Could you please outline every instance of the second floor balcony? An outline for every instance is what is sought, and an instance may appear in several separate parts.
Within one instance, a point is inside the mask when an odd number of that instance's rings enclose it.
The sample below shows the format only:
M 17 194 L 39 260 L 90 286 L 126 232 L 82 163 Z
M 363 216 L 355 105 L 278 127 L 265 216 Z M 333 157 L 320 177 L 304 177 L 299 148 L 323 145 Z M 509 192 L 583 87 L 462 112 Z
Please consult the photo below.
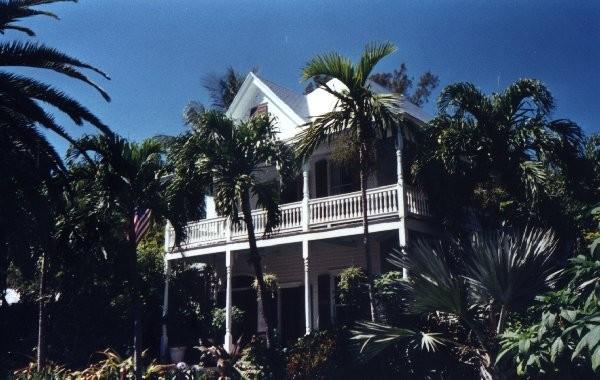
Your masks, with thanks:
M 280 223 L 268 236 L 277 236 L 314 231 L 321 229 L 351 225 L 362 221 L 362 204 L 360 191 L 311 199 L 280 205 Z M 247 232 L 245 222 L 232 225 L 226 217 L 216 217 L 193 222 L 186 226 L 186 241 L 181 245 L 181 249 L 191 249 L 196 247 L 221 244 L 233 241 L 242 241 L 247 239 Z M 398 218 L 401 213 L 398 192 L 399 186 L 395 184 L 373 188 L 367 190 L 367 213 L 369 221 L 375 221 L 388 218 Z M 405 186 L 405 210 L 408 215 L 423 217 L 430 217 L 431 213 L 426 196 L 421 191 Z M 253 210 L 252 217 L 258 239 L 264 234 L 267 221 L 266 210 Z M 173 230 L 167 229 L 167 246 L 173 246 Z

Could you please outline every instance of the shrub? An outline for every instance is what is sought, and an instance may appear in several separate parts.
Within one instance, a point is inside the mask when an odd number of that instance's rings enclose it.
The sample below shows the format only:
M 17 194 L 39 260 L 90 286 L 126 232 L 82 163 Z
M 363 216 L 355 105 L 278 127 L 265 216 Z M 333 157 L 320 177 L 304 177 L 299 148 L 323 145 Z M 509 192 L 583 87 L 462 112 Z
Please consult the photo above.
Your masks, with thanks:
M 245 378 L 252 379 L 279 379 L 284 378 L 285 359 L 282 355 L 282 350 L 278 347 L 267 348 L 266 343 L 263 338 L 259 337 L 253 336 L 248 345 L 243 349 L 240 360 L 236 363 L 236 368 L 243 374 Z
M 345 305 L 345 310 L 338 315 L 338 320 L 343 324 L 350 324 L 359 319 L 368 319 L 370 315 L 369 309 L 368 288 L 368 278 L 362 268 L 353 266 L 345 269 L 340 273 L 339 290 L 339 300 L 341 304 Z
M 332 378 L 340 370 L 342 362 L 342 356 L 337 333 L 327 331 L 318 331 L 300 338 L 292 348 L 287 359 L 287 376 L 291 379 L 321 379 Z
M 62 365 L 50 362 L 38 372 L 34 362 L 21 369 L 14 371 L 13 376 L 14 380 L 69 380 L 84 379 L 113 380 L 132 379 L 134 375 L 133 357 L 122 357 L 110 349 L 95 353 L 100 356 L 99 360 L 94 362 L 84 369 L 79 371 L 71 370 Z M 155 360 L 149 360 L 145 350 L 142 356 L 143 362 L 143 378 L 149 380 L 197 380 L 222 378 L 224 372 L 219 368 L 204 368 L 198 365 L 190 366 L 183 362 L 166 365 L 157 364 Z
M 226 308 L 214 308 L 211 313 L 212 317 L 211 324 L 212 329 L 214 338 L 219 338 L 225 333 L 226 317 Z M 245 317 L 244 311 L 239 308 L 235 306 L 231 306 L 232 320 L 232 333 L 235 337 L 241 328 Z
M 396 271 L 391 271 L 381 275 L 374 280 L 374 295 L 376 302 L 379 317 L 382 321 L 392 325 L 400 325 L 402 321 L 402 317 L 405 313 L 405 306 L 406 302 L 404 302 L 401 289 L 402 278 L 402 272 Z

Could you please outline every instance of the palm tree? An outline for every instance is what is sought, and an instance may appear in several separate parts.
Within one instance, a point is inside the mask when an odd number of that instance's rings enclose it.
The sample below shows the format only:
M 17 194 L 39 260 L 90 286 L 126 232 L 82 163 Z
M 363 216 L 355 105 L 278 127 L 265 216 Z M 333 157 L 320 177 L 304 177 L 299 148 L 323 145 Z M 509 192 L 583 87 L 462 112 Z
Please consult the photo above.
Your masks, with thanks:
M 464 211 L 465 201 L 474 209 L 486 211 L 488 221 L 509 220 L 523 224 L 539 217 L 540 206 L 549 198 L 551 175 L 554 171 L 565 171 L 576 166 L 577 159 L 580 155 L 583 136 L 581 129 L 573 122 L 563 119 L 551 120 L 550 115 L 555 106 L 553 98 L 548 90 L 540 81 L 529 79 L 520 79 L 501 92 L 487 96 L 470 83 L 459 83 L 448 86 L 442 91 L 438 101 L 438 116 L 431 121 L 414 171 L 420 176 L 424 185 L 443 181 L 439 188 L 440 210 L 456 207 Z M 427 177 L 428 172 L 436 178 Z M 435 189 L 430 189 L 433 195 Z
M 4 194 L 0 199 L 0 207 L 2 211 L 0 218 L 0 288 L 3 294 L 7 284 L 7 268 L 10 263 L 24 271 L 36 265 L 35 257 L 39 257 L 38 337 L 36 357 L 38 370 L 45 361 L 45 334 L 46 272 L 48 261 L 54 258 L 57 225 L 56 219 L 60 212 L 61 197 L 57 194 L 62 193 L 65 187 L 64 177 L 53 170 L 60 161 L 46 150 L 32 151 L 30 146 L 23 144 L 14 144 L 21 136 L 11 135 L 17 129 L 3 128 L 0 132 L 0 172 L 4 174 L 0 186 L 0 190 Z M 32 142 L 37 141 L 41 145 L 45 142 L 45 138 L 38 135 L 31 124 L 25 123 L 18 128 L 23 135 L 28 135 Z M 3 318 L 5 302 L 3 301 L 1 314 Z
M 302 80 L 315 79 L 319 87 L 336 97 L 336 105 L 332 111 L 316 117 L 306 125 L 305 129 L 297 135 L 297 155 L 306 161 L 314 151 L 324 142 L 330 143 L 342 134 L 354 142 L 359 155 L 363 227 L 363 244 L 369 281 L 369 296 L 372 321 L 376 318 L 372 290 L 373 277 L 369 241 L 367 206 L 367 197 L 368 153 L 372 150 L 375 139 L 382 136 L 389 130 L 394 130 L 399 124 L 400 120 L 395 108 L 395 103 L 398 99 L 395 95 L 389 94 L 384 95 L 375 93 L 367 80 L 377 63 L 382 59 L 394 52 L 396 48 L 390 43 L 368 45 L 364 50 L 358 63 L 354 64 L 348 59 L 336 53 L 331 53 L 317 56 L 308 62 L 302 73 Z M 336 78 L 346 87 L 342 89 L 333 88 L 319 78 Z
M 240 73 L 230 66 L 223 75 L 208 75 L 203 78 L 203 86 L 208 92 L 212 102 L 212 107 L 219 110 L 226 111 L 231 104 L 244 81 L 245 76 Z M 256 72 L 256 68 L 251 71 Z
M 480 348 L 488 356 L 495 356 L 499 338 L 504 331 L 509 313 L 522 311 L 533 302 L 535 297 L 551 287 L 555 282 L 557 273 L 554 269 L 554 257 L 557 251 L 558 241 L 552 231 L 528 228 L 521 232 L 501 231 L 489 233 L 476 233 L 465 243 L 441 244 L 418 238 L 410 244 L 409 255 L 397 253 L 391 257 L 390 262 L 400 268 L 408 268 L 412 276 L 401 283 L 408 305 L 409 313 L 419 315 L 431 313 L 443 313 L 453 316 L 474 333 Z M 393 339 L 387 340 L 380 339 L 386 334 L 394 336 L 395 327 L 381 326 L 378 333 L 370 333 L 373 341 L 378 347 L 370 349 L 378 352 L 393 343 Z M 458 251 L 466 261 L 461 267 L 450 263 L 450 249 Z M 355 339 L 364 341 L 370 330 L 363 327 L 355 330 Z M 493 360 L 481 360 L 493 364 Z
M 212 185 L 216 209 L 220 215 L 228 217 L 233 224 L 245 223 L 250 248 L 248 260 L 254 269 L 258 285 L 257 290 L 257 297 L 263 306 L 263 315 L 267 330 L 266 338 L 269 348 L 272 340 L 272 330 L 275 325 L 272 315 L 274 306 L 269 298 L 264 280 L 261 259 L 258 251 L 251 210 L 251 196 L 256 196 L 257 204 L 267 211 L 265 234 L 269 233 L 279 222 L 279 181 L 264 183 L 260 176 L 268 166 L 276 166 L 283 182 L 290 177 L 292 166 L 291 155 L 286 147 L 277 137 L 278 132 L 273 124 L 273 120 L 266 115 L 254 117 L 245 122 L 236 123 L 217 110 L 204 111 L 189 106 L 184 117 L 191 130 L 180 137 L 178 145 L 172 150 L 175 172 L 172 181 L 174 187 L 185 187 L 188 181 L 196 181 Z M 184 237 L 180 235 L 177 239 L 181 241 Z
M 3 211 L 0 217 L 0 285 L 4 291 L 6 280 L 6 272 L 9 261 L 11 235 L 27 229 L 14 226 L 14 221 L 23 220 L 20 216 L 34 214 L 36 209 L 24 209 L 36 203 L 38 194 L 31 189 L 41 189 L 47 187 L 49 179 L 56 173 L 65 172 L 65 167 L 60 156 L 39 129 L 40 126 L 70 142 L 75 142 L 54 119 L 47 109 L 41 106 L 40 102 L 54 107 L 65 114 L 78 125 L 88 122 L 104 133 L 111 133 L 108 127 L 83 106 L 60 90 L 31 78 L 0 69 L 0 139 L 0 143 L 3 147 L 0 159 L 0 174 L 3 179 L 1 189 L 4 195 L 0 203 Z M 108 94 L 84 74 L 82 70 L 91 70 L 108 79 L 107 75 L 98 69 L 88 64 L 54 49 L 38 43 L 15 41 L 1 41 L 0 46 L 0 66 L 28 67 L 50 70 L 86 83 L 98 91 L 105 100 L 110 101 Z M 0 34 L 4 34 L 7 30 L 14 30 L 33 36 L 33 29 L 17 24 L 23 18 L 40 15 L 58 18 L 52 13 L 39 10 L 32 7 L 58 2 L 51 0 L 1 0 L 0 5 Z M 37 365 L 40 369 L 44 362 L 43 309 L 44 297 L 40 297 L 40 331 L 38 345 Z M 19 196 L 21 200 L 17 208 L 13 203 L 13 197 L 7 194 Z M 42 270 L 40 278 L 40 289 L 44 289 L 44 276 Z M 23 238 L 32 239 L 31 235 Z
M 114 221 L 115 215 L 118 219 L 117 225 L 113 226 L 113 231 L 123 231 L 124 260 L 127 269 L 131 298 L 134 323 L 134 358 L 136 379 L 141 379 L 142 325 L 142 308 L 140 294 L 140 285 L 137 264 L 137 246 L 141 237 L 134 220 L 139 215 L 149 212 L 153 221 L 162 220 L 168 213 L 168 201 L 165 195 L 166 183 L 161 177 L 165 170 L 164 152 L 160 143 L 150 139 L 138 144 L 129 142 L 123 138 L 113 135 L 102 135 L 98 136 L 86 136 L 77 141 L 77 145 L 71 148 L 68 154 L 76 191 L 81 194 L 87 194 L 83 202 L 89 216 L 102 220 L 108 218 Z M 93 164 L 81 159 L 84 153 L 93 156 Z M 176 219 L 169 219 L 174 225 L 179 226 Z
M 7 124 L 15 124 L 12 128 L 17 128 L 21 123 L 14 123 L 24 119 L 38 124 L 73 143 L 73 140 L 45 109 L 41 107 L 38 101 L 52 106 L 65 113 L 78 125 L 88 122 L 105 133 L 110 133 L 108 127 L 89 111 L 75 100 L 51 86 L 28 77 L 10 73 L 3 70 L 0 73 L 0 121 Z M 0 42 L 0 66 L 26 67 L 50 70 L 88 84 L 98 91 L 105 100 L 109 101 L 110 97 L 103 89 L 87 77 L 81 70 L 90 70 L 109 80 L 108 75 L 95 67 L 47 46 L 36 43 L 16 41 L 8 42 Z M 0 34 L 10 29 L 21 31 L 34 36 L 33 30 L 16 24 L 21 18 L 39 15 L 56 17 L 53 13 L 32 9 L 33 6 L 58 2 L 51 0 L 18 0 L 0 2 Z

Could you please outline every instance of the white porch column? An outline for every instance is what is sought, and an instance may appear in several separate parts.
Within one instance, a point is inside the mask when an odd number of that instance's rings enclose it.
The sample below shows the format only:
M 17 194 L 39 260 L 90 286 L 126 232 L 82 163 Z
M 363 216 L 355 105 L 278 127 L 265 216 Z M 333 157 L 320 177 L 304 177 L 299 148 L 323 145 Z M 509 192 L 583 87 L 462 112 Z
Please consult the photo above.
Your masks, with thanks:
M 226 312 L 225 331 L 226 329 L 224 340 L 224 347 L 227 352 L 231 352 L 233 339 L 232 338 L 231 328 L 232 320 L 231 310 L 232 306 L 232 259 L 231 250 L 227 247 L 226 254 Z
M 225 231 L 225 236 L 226 242 L 230 242 L 231 241 L 232 227 L 231 219 L 229 218 L 228 217 L 225 221 L 224 225 Z
M 306 335 L 310 334 L 312 330 L 312 324 L 311 301 L 310 275 L 309 266 L 309 253 L 308 246 L 309 244 L 308 240 L 302 240 L 302 253 L 304 264 L 304 292 L 305 298 L 304 302 L 305 306 L 305 331 Z
M 397 134 L 396 147 L 397 169 L 397 182 L 398 204 L 398 209 L 400 225 L 399 230 L 399 244 L 401 249 L 407 246 L 406 209 L 405 192 L 403 176 L 402 158 L 403 146 L 403 138 L 400 129 L 398 129 Z M 408 278 L 408 272 L 406 268 L 403 268 L 403 278 Z
M 160 346 L 160 355 L 162 362 L 167 363 L 168 361 L 168 342 L 167 321 L 169 294 L 170 267 L 170 262 L 165 257 L 164 264 L 164 268 L 165 280 L 163 297 L 162 320 L 162 330 Z
M 309 221 L 309 164 L 308 162 L 303 165 L 303 189 L 302 212 L 302 227 L 303 231 L 308 231 Z

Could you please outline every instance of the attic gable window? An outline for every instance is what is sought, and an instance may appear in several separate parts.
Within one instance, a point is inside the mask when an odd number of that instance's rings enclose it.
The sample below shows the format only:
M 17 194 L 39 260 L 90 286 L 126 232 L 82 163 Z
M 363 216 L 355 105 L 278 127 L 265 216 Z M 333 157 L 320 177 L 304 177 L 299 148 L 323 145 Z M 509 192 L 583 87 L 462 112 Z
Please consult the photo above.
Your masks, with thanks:
M 268 110 L 267 103 L 263 103 L 251 108 L 250 113 L 250 117 L 267 114 L 268 112 Z

